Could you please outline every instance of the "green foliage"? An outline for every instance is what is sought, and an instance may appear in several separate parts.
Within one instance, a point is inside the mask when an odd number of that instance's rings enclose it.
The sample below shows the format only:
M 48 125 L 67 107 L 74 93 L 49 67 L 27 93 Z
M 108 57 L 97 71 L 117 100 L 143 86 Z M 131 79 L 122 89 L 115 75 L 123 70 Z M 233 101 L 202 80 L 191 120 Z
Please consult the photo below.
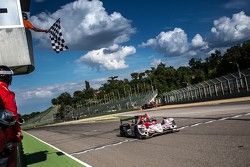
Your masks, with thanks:
M 52 104 L 54 105 L 58 105 L 59 103 L 58 99 L 57 98 L 53 98 L 51 101 Z
M 36 116 L 40 114 L 40 112 L 31 112 L 33 113 L 23 115 L 20 117 L 26 121 L 30 119 L 35 117 Z
M 57 99 L 58 100 L 58 104 L 70 105 L 72 102 L 72 98 L 70 94 L 66 92 L 65 92 L 60 95 L 59 96 Z

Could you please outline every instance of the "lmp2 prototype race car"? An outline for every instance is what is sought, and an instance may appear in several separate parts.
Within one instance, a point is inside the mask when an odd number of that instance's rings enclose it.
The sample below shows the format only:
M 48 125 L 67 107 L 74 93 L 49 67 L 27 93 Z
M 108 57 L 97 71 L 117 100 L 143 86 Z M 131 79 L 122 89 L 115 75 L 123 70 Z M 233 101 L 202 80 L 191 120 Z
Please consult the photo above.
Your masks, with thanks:
M 123 119 L 120 120 L 121 123 L 120 128 L 120 136 L 125 137 L 134 137 L 140 139 L 145 139 L 153 136 L 162 134 L 167 133 L 180 131 L 177 129 L 177 125 L 175 122 L 173 118 L 169 118 L 165 117 L 160 121 L 153 118 L 149 118 L 148 114 L 143 114 L 145 115 L 139 115 Z

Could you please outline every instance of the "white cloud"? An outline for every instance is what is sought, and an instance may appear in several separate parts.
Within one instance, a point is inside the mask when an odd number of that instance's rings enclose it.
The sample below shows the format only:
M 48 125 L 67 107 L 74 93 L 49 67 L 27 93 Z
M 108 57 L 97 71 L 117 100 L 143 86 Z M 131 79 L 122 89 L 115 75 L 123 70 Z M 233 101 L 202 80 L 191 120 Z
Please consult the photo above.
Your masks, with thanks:
M 229 43 L 236 42 L 246 40 L 250 38 L 250 17 L 246 15 L 242 10 L 241 12 L 237 13 L 232 16 L 232 18 L 224 17 L 226 16 L 219 18 L 220 19 L 214 21 L 214 27 L 212 27 L 211 31 L 215 38 L 216 38 L 217 42 L 224 43 L 226 43 L 231 42 Z
M 52 25 L 56 18 L 61 18 L 61 22 L 63 29 L 63 33 L 65 40 L 71 49 L 77 49 L 90 50 L 109 46 L 115 43 L 121 43 L 129 40 L 131 34 L 135 33 L 135 29 L 131 26 L 131 21 L 125 18 L 119 13 L 115 12 L 108 14 L 103 6 L 102 2 L 98 0 L 91 1 L 87 0 L 78 0 L 71 3 L 69 3 L 63 6 L 58 10 L 52 14 L 48 13 L 41 13 L 35 16 L 32 16 L 31 19 L 34 24 L 43 28 L 47 28 Z M 34 37 L 38 40 L 41 46 L 48 46 L 48 37 L 43 33 L 33 33 Z
M 55 97 L 64 92 L 68 92 L 71 93 L 74 91 L 78 90 L 82 90 L 83 88 L 83 82 L 78 82 L 80 83 L 73 83 L 59 84 L 51 85 L 46 87 L 42 87 L 31 89 L 26 90 L 16 91 L 17 98 L 20 99 L 24 100 L 33 99 L 41 99 L 46 98 L 46 99 Z
M 34 92 L 34 95 L 37 97 L 41 97 L 42 98 L 46 97 L 50 97 L 54 94 L 49 90 L 38 90 Z
M 95 89 L 99 89 L 102 85 L 103 84 L 106 82 L 107 82 L 108 78 L 99 78 L 95 79 L 89 80 L 91 87 Z
M 72 95 L 75 91 L 79 90 L 83 90 L 85 87 L 85 86 L 83 81 L 72 83 L 56 84 L 43 87 L 31 88 L 27 89 L 15 90 L 17 103 L 20 112 L 24 114 L 28 111 L 30 112 L 37 111 L 42 111 L 46 109 L 50 106 L 51 106 L 51 99 L 54 98 L 58 97 L 61 93 L 66 92 L 70 93 Z M 96 78 L 98 79 L 87 80 L 90 82 L 90 86 L 95 89 L 99 88 L 104 83 L 107 81 L 107 78 Z
M 162 60 L 160 59 L 153 59 L 151 63 L 152 66 L 157 67 L 161 62 L 162 64 Z
M 188 47 L 187 34 L 180 28 L 176 28 L 172 31 L 162 32 L 157 36 L 154 38 L 149 39 L 146 43 L 142 43 L 140 46 L 145 47 L 151 47 L 162 52 L 162 53 L 172 55 L 181 54 L 185 53 L 188 49 Z
M 82 62 L 94 68 L 101 69 L 113 70 L 127 68 L 128 66 L 125 61 L 125 58 L 130 55 L 134 54 L 136 51 L 136 49 L 132 46 L 120 46 L 115 44 L 108 48 L 103 48 L 96 50 L 91 51 L 84 55 L 80 57 L 77 61 L 78 62 Z
M 193 38 L 191 42 L 192 46 L 192 47 L 197 48 L 207 49 L 208 47 L 208 46 L 207 42 L 205 42 L 200 34 L 196 34 L 194 38 Z
M 210 56 L 213 52 L 214 54 L 217 49 L 219 51 L 223 54 L 227 51 L 228 47 L 217 47 L 219 48 L 214 48 L 207 53 L 207 56 Z
M 144 44 L 144 42 L 139 46 L 144 47 L 150 47 L 168 56 L 177 56 L 188 55 L 192 56 L 196 55 L 203 50 L 208 49 L 208 43 L 204 41 L 201 35 L 200 34 L 196 34 L 194 38 L 192 39 L 191 44 L 188 40 L 187 33 L 186 35 L 185 31 L 180 28 L 176 28 L 172 31 L 162 32 L 157 36 L 148 40 Z

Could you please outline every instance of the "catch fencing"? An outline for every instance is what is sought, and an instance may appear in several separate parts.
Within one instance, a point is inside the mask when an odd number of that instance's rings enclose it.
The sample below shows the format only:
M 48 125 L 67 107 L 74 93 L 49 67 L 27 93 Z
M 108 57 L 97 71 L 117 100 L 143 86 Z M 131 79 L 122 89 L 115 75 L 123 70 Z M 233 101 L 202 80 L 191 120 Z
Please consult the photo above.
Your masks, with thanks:
M 95 115 L 99 115 L 105 113 L 111 113 L 127 111 L 133 109 L 137 109 L 153 100 L 158 94 L 158 92 L 156 91 L 150 91 L 146 92 L 138 94 L 129 94 L 129 96 L 114 100 L 107 101 L 107 102 L 86 107 L 82 107 L 75 110 L 70 110 L 65 117 L 67 118 L 65 119 L 74 119 L 88 116 Z
M 227 75 L 217 78 L 209 80 L 193 85 L 188 86 L 184 88 L 167 92 L 162 95 L 160 99 L 161 103 L 165 104 L 182 103 L 194 102 L 211 100 L 228 98 L 232 97 L 249 96 L 250 94 L 250 69 L 246 69 L 248 70 L 240 71 Z

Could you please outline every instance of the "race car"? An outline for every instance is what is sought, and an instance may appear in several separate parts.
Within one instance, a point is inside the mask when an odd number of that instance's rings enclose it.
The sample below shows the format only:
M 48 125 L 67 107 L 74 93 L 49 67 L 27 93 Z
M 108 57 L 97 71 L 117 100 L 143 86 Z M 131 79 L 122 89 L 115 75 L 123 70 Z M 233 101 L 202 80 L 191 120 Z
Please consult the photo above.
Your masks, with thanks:
M 171 132 L 175 132 L 178 131 L 177 126 L 173 118 L 163 117 L 164 118 L 160 121 L 154 118 L 150 118 L 147 113 L 143 115 L 139 115 L 123 119 L 120 120 L 120 136 L 125 137 L 134 137 L 139 139 L 143 139 L 148 138 L 153 136 Z

